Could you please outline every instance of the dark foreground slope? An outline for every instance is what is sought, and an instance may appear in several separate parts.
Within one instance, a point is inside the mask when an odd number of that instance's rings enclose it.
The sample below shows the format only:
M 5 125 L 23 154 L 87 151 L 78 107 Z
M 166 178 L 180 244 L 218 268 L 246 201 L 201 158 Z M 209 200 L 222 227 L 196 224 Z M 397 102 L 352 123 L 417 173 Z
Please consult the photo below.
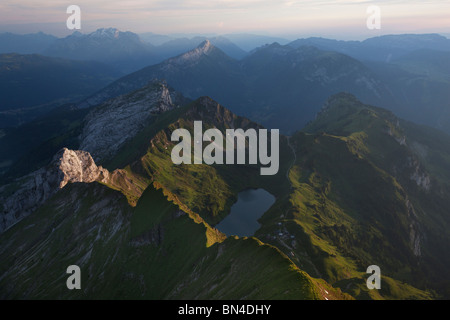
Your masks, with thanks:
M 264 244 L 256 239 L 225 239 L 200 221 L 182 211 L 165 197 L 161 191 L 149 186 L 135 208 L 129 206 L 122 195 L 98 184 L 74 184 L 63 190 L 32 216 L 2 235 L 0 239 L 2 245 L 1 254 L 2 264 L 0 290 L 1 298 L 40 298 L 161 299 L 293 299 L 313 299 L 321 297 L 318 288 L 314 281 L 274 248 Z M 80 266 L 82 274 L 82 290 L 68 290 L 66 286 L 66 268 L 73 264 Z

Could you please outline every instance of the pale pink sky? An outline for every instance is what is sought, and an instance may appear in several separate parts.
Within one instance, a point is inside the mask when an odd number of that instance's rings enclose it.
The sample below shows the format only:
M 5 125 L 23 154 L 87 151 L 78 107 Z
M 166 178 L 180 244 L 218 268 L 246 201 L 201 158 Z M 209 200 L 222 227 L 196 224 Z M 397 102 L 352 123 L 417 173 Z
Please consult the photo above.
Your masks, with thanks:
M 212 33 L 221 34 L 237 32 L 248 32 L 278 35 L 289 35 L 293 37 L 309 35 L 320 36 L 327 36 L 344 39 L 359 39 L 382 34 L 401 33 L 428 33 L 435 32 L 443 34 L 450 34 L 450 0 L 415 0 L 411 1 L 399 0 L 386 1 L 360 0 L 306 0 L 302 1 L 266 0 L 184 0 L 158 0 L 154 1 L 142 0 L 121 1 L 115 0 L 73 0 L 69 1 L 57 0 L 2 0 L 0 4 L 0 32 L 9 31 L 23 33 L 42 31 L 61 36 L 71 33 L 66 27 L 66 8 L 72 4 L 80 6 L 82 15 L 82 32 L 87 33 L 101 27 L 116 27 L 125 31 L 132 31 L 137 33 L 150 32 L 165 34 L 176 33 Z M 369 5 L 378 5 L 381 9 L 382 25 L 381 30 L 367 30 L 366 25 L 367 15 L 366 10 Z

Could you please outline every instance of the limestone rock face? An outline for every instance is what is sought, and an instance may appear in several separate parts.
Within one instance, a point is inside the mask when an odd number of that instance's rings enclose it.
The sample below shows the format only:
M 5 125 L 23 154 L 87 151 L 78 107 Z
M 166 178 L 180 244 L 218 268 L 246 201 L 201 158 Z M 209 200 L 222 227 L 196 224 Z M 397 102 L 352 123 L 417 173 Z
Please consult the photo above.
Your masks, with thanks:
M 176 107 L 172 101 L 172 96 L 167 86 L 163 82 L 156 81 L 137 91 L 107 101 L 97 107 L 87 116 L 86 123 L 80 138 L 80 149 L 88 151 L 97 163 L 113 157 L 123 144 L 133 137 L 147 125 L 150 118 L 155 115 L 172 109 Z
M 69 183 L 91 183 L 96 181 L 104 183 L 118 184 L 118 188 L 137 189 L 134 193 L 139 194 L 142 190 L 134 186 L 131 180 L 120 169 L 111 173 L 95 164 L 112 158 L 124 144 L 148 125 L 150 119 L 154 116 L 179 106 L 172 101 L 178 102 L 179 94 L 170 90 L 164 82 L 156 80 L 136 91 L 107 101 L 94 108 L 88 115 L 85 120 L 84 128 L 80 137 L 80 150 L 71 150 L 64 148 L 55 155 L 50 164 L 10 184 L 0 188 L 0 233 L 35 211 L 59 190 L 63 188 Z
M 0 218 L 0 233 L 4 231 L 38 209 L 44 202 L 55 194 L 58 190 L 63 188 L 69 183 L 81 182 L 90 183 L 96 181 L 107 182 L 110 175 L 106 169 L 97 166 L 89 153 L 84 151 L 75 151 L 64 148 L 57 153 L 50 164 L 20 179 L 9 185 L 3 186 L 0 190 L 1 197 L 0 202 L 1 217 Z
M 422 167 L 418 159 L 414 157 L 409 157 L 407 163 L 409 168 L 413 170 L 413 171 L 410 176 L 410 179 L 414 181 L 420 188 L 426 191 L 430 191 L 431 185 L 431 179 L 429 175 L 427 173 Z
M 171 62 L 175 64 L 180 65 L 195 64 L 202 55 L 207 55 L 211 53 L 214 49 L 214 47 L 210 42 L 209 40 L 205 40 L 205 41 L 201 43 L 198 47 L 190 51 L 189 51 L 178 57 L 171 59 Z
M 96 181 L 103 173 L 103 177 L 109 175 L 107 170 L 101 167 L 97 167 L 94 161 L 89 153 L 84 151 L 77 151 L 69 150 L 65 148 L 57 155 L 59 164 L 59 169 L 63 176 L 63 178 L 60 183 L 59 188 L 63 188 L 67 183 L 72 182 L 83 182 L 90 183 Z

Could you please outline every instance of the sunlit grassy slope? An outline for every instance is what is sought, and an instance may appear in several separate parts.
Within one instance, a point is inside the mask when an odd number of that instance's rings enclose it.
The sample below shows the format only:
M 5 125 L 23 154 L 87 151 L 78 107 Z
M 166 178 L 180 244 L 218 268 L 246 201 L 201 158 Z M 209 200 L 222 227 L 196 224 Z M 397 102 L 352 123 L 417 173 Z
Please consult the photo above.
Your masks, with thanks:
M 98 184 L 74 184 L 63 190 L 35 214 L 27 218 L 0 237 L 2 243 L 0 293 L 3 298 L 37 298 L 142 299 L 319 299 L 321 287 L 331 290 L 326 284 L 318 284 L 275 248 L 267 245 L 254 238 L 237 239 L 233 238 L 207 246 L 208 226 L 201 222 L 195 222 L 190 215 L 182 211 L 165 196 L 161 189 L 156 190 L 152 185 L 146 190 L 135 208 L 130 207 L 122 195 Z M 82 290 L 69 291 L 66 287 L 66 267 L 73 264 L 79 265 L 82 273 Z

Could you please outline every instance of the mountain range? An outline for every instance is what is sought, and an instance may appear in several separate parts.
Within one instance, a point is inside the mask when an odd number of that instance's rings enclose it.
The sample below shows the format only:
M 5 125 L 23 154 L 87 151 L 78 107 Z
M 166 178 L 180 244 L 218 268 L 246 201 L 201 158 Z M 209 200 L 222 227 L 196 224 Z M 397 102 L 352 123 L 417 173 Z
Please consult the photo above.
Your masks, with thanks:
M 52 35 L 47 34 L 40 32 L 32 34 L 28 34 L 22 35 L 10 33 L 0 33 L 0 53 L 7 53 L 30 54 L 40 54 L 57 40 L 58 38 Z
M 120 69 L 125 72 L 135 71 L 150 64 L 157 63 L 169 58 L 193 49 L 206 39 L 210 40 L 213 44 L 231 57 L 239 60 L 256 49 L 267 44 L 278 43 L 296 48 L 303 46 L 313 46 L 325 51 L 333 51 L 348 55 L 360 61 L 378 61 L 389 62 L 404 55 L 415 51 L 424 49 L 450 52 L 450 39 L 438 34 L 410 34 L 388 35 L 370 38 L 363 41 L 346 41 L 315 37 L 303 38 L 291 41 L 281 37 L 267 36 L 252 34 L 227 34 L 218 36 L 164 35 L 149 33 L 138 34 L 128 31 L 124 32 L 114 28 L 101 28 L 85 35 L 77 31 L 64 38 L 60 38 L 40 32 L 39 33 L 22 35 L 9 33 L 0 33 L 0 53 L 39 54 L 79 60 L 96 60 L 115 64 Z
M 399 58 L 414 51 L 426 49 L 448 52 L 450 51 L 450 40 L 442 35 L 434 34 L 400 34 L 398 35 L 387 35 L 370 38 L 363 41 L 345 41 L 314 37 L 310 38 L 299 39 L 289 43 L 289 45 L 296 48 L 307 45 L 316 47 L 323 50 L 339 52 L 350 56 L 362 61 L 370 60 L 375 61 L 390 62 L 391 60 Z
M 245 52 L 226 37 L 241 43 L 259 43 L 274 39 L 249 35 L 229 35 L 206 39 L 202 37 L 172 39 L 168 37 L 157 46 L 144 41 L 136 34 L 108 27 L 89 34 L 75 33 L 65 38 L 54 40 L 43 52 L 48 55 L 80 60 L 97 60 L 114 66 L 125 73 L 139 69 L 101 91 L 88 100 L 88 106 L 125 92 L 129 89 L 137 89 L 154 78 L 166 79 L 179 91 L 193 100 L 200 95 L 209 95 L 226 104 L 234 112 L 252 118 L 268 127 L 279 127 L 289 133 L 297 130 L 313 119 L 328 96 L 342 91 L 350 92 L 366 103 L 382 106 L 411 121 L 432 126 L 448 132 L 448 94 L 450 86 L 446 69 L 450 47 L 448 38 L 435 34 L 416 35 L 412 34 L 375 37 L 362 41 L 342 41 L 320 38 L 299 39 L 284 45 L 273 43 Z M 23 111 L 20 115 L 5 116 L 4 123 L 9 122 L 14 125 L 32 119 L 37 115 L 27 117 Z M 195 55 L 195 51 L 209 51 L 200 48 L 206 44 L 212 45 L 214 53 L 204 62 L 206 55 Z M 183 58 L 189 55 L 196 56 L 200 61 L 183 66 Z M 42 38 L 43 34 L 22 36 L 24 41 L 31 37 Z M 295 114 L 295 117 L 284 118 L 283 114 Z M 177 60 L 177 67 L 167 66 Z M 70 98 L 64 96 L 66 102 L 73 102 Z M 285 112 L 273 112 L 281 107 Z M 214 70 L 206 75 L 208 67 Z M 32 93 L 29 98 L 37 99 Z M 85 101 L 78 105 L 87 106 Z
M 32 54 L 0 54 L 0 81 L 5 89 L 0 136 L 0 299 L 11 299 L 449 299 L 450 278 L 446 272 L 450 257 L 447 244 L 450 240 L 450 137 L 448 133 L 450 121 L 450 64 L 447 38 L 436 35 L 409 35 L 387 36 L 352 42 L 317 38 L 301 39 L 289 44 L 283 39 L 248 50 L 253 44 L 270 39 L 248 36 L 177 38 L 148 34 L 146 42 L 134 33 L 108 28 L 86 35 L 75 33 L 63 39 L 51 39 L 42 34 L 16 39 L 18 49 L 22 39 L 32 49 L 34 37 L 44 37 L 49 43 L 47 55 L 67 55 L 70 59 Z M 280 129 L 278 174 L 270 176 L 260 175 L 260 165 L 174 164 L 170 155 L 177 142 L 171 139 L 173 131 L 183 128 L 193 135 L 195 121 L 202 121 L 203 129 Z M 240 237 L 220 232 L 219 225 L 228 217 L 244 191 L 262 188 L 276 200 L 258 220 L 259 229 L 251 235 Z M 66 290 L 66 267 L 78 264 L 82 275 L 82 290 Z M 366 284 L 370 264 L 382 268 L 382 289 L 370 291 Z M 236 39 L 248 44 L 245 52 L 233 43 Z M 91 60 L 97 60 L 101 54 L 105 64 Z M 251 147 L 245 144 L 247 157 Z
M 448 132 L 447 119 L 449 83 L 446 69 L 449 53 L 444 51 L 428 50 L 414 51 L 390 62 L 370 61 L 362 62 L 351 57 L 334 51 L 325 51 L 309 46 L 302 46 L 296 49 L 289 45 L 282 46 L 276 43 L 258 48 L 240 60 L 233 59 L 216 47 L 209 41 L 204 41 L 196 49 L 130 74 L 114 82 L 78 105 L 84 107 L 96 104 L 106 99 L 140 87 L 153 78 L 165 79 L 187 97 L 192 98 L 207 94 L 224 103 L 235 113 L 252 118 L 270 128 L 280 128 L 286 132 L 292 132 L 301 128 L 318 112 L 328 96 L 341 92 L 350 92 L 366 103 L 382 106 L 409 120 L 435 127 Z
M 48 152 L 48 164 L 2 187 L 3 219 L 0 252 L 2 263 L 0 286 L 3 298 L 215 298 L 388 299 L 428 299 L 448 296 L 449 279 L 444 273 L 450 258 L 446 249 L 449 238 L 449 221 L 446 212 L 450 189 L 450 137 L 441 132 L 401 120 L 387 110 L 363 104 L 350 94 L 342 93 L 329 97 L 314 121 L 290 137 L 282 136 L 280 142 L 280 170 L 276 176 L 260 176 L 257 165 L 220 166 L 196 165 L 174 166 L 169 155 L 174 145 L 169 136 L 178 127 L 193 132 L 193 121 L 202 120 L 205 127 L 215 127 L 221 130 L 232 127 L 257 128 L 258 124 L 236 115 L 207 96 L 191 102 L 156 79 L 152 84 L 89 109 L 80 124 L 74 149 L 64 148 L 54 153 Z M 227 237 L 214 228 L 228 213 L 239 192 L 249 188 L 264 188 L 276 197 L 276 202 L 259 221 L 262 227 L 250 238 Z M 79 264 L 86 277 L 84 290 L 76 292 L 65 290 L 64 272 L 59 271 L 67 264 Z M 368 291 L 364 281 L 365 267 L 378 264 L 383 269 L 383 288 L 379 291 Z M 149 117 L 130 118 L 126 113 L 144 107 Z M 121 135 L 114 136 L 105 124 L 117 128 Z M 33 278 L 33 287 L 26 285 Z
M 71 35 L 57 40 L 44 51 L 43 54 L 49 56 L 80 60 L 92 60 L 101 61 L 117 67 L 123 72 L 127 73 L 153 63 L 158 59 L 152 52 L 150 44 L 143 43 L 137 34 L 130 32 L 123 32 L 113 28 L 103 28 L 88 34 L 82 34 L 79 32 L 75 32 Z
M 358 61 L 342 54 L 321 51 L 313 47 L 303 47 L 299 49 L 273 44 L 261 48 L 240 61 L 231 58 L 208 41 L 204 41 L 196 49 L 152 66 L 143 69 L 119 79 L 79 104 L 81 108 L 97 104 L 107 99 L 141 87 L 147 82 L 155 78 L 165 79 L 178 91 L 190 99 L 207 94 L 225 103 L 233 112 L 254 119 L 268 127 L 280 128 L 286 132 L 291 132 L 304 126 L 320 108 L 327 96 L 342 91 L 350 91 L 368 101 L 382 103 L 389 100 L 391 94 L 367 67 Z M 288 118 L 284 116 L 288 111 L 292 116 Z
M 449 133 L 449 115 L 448 111 L 450 107 L 450 84 L 449 71 L 450 53 L 441 51 L 423 49 L 407 54 L 388 63 L 380 62 L 366 62 L 365 65 L 369 67 L 392 91 L 395 95 L 395 103 L 396 107 L 391 109 L 398 115 L 412 121 L 432 126 Z
M 72 60 L 97 61 L 108 64 L 125 73 L 135 71 L 146 66 L 151 65 L 193 49 L 207 39 L 199 36 L 193 38 L 179 37 L 175 38 L 162 36 L 166 41 L 148 41 L 159 35 L 152 34 L 153 38 L 149 35 L 139 35 L 130 31 L 124 32 L 114 28 L 102 28 L 87 34 L 77 31 L 67 37 L 59 38 L 42 33 L 19 35 L 8 33 L 0 34 L 0 53 L 39 54 L 51 57 L 58 57 Z M 224 37 L 210 37 L 210 41 L 233 58 L 241 59 L 248 53 Z

